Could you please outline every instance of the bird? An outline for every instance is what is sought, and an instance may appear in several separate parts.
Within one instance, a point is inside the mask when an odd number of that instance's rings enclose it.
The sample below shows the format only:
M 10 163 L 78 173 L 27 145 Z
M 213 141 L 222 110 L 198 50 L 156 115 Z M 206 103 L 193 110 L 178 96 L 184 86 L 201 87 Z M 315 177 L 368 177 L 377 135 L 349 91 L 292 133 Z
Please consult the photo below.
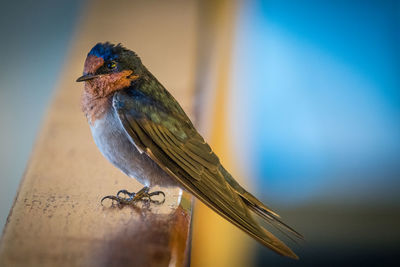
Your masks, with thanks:
M 87 55 L 84 65 L 83 74 L 76 81 L 85 83 L 81 99 L 82 110 L 88 121 L 94 141 L 101 152 L 112 164 L 128 176 L 137 179 L 144 187 L 136 193 L 121 189 L 115 196 L 106 196 L 101 200 L 110 199 L 124 205 L 132 204 L 144 198 L 150 199 L 156 195 L 166 195 L 161 191 L 150 192 L 150 188 L 156 186 L 167 187 L 178 186 L 192 194 L 224 218 L 270 249 L 283 256 L 298 259 L 297 255 L 286 245 L 265 228 L 254 218 L 254 213 L 291 237 L 304 238 L 301 234 L 285 224 L 277 213 L 273 211 L 240 185 L 224 167 L 210 146 L 198 132 L 191 121 L 177 101 L 145 66 L 137 54 L 121 45 L 105 42 L 94 45 Z M 122 197 L 125 193 L 129 197 Z

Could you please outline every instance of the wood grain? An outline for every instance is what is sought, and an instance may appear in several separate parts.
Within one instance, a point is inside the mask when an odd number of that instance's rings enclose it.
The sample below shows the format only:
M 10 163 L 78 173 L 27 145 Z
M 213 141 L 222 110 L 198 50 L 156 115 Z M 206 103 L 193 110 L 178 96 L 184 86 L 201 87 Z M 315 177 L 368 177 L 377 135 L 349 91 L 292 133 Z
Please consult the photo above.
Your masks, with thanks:
M 197 2 L 193 1 L 102 1 L 89 2 L 82 14 L 75 37 L 70 47 L 53 102 L 48 111 L 14 204 L 7 221 L 0 245 L 0 266 L 183 266 L 189 263 L 191 211 L 192 198 L 177 188 L 163 190 L 167 195 L 165 204 L 122 208 L 101 206 L 100 199 L 105 195 L 114 194 L 121 189 L 135 191 L 141 188 L 140 184 L 122 174 L 102 156 L 93 142 L 88 125 L 79 107 L 82 84 L 75 83 L 76 78 L 81 75 L 86 54 L 95 43 L 102 41 L 120 42 L 140 55 L 144 63 L 178 100 L 190 115 L 192 103 L 196 45 Z

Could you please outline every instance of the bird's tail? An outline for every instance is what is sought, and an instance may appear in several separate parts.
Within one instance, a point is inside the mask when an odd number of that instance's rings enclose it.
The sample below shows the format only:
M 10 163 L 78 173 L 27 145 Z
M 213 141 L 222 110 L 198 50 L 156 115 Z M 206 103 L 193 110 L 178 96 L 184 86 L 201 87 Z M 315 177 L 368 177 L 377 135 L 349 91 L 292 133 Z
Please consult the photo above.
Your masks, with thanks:
M 221 166 L 220 170 L 223 175 L 225 179 L 231 187 L 240 197 L 248 208 L 265 220 L 279 231 L 285 235 L 292 240 L 296 242 L 293 237 L 303 239 L 302 235 L 286 224 L 281 220 L 279 215 L 273 211 L 254 196 L 248 192 L 234 180 L 232 176 Z M 280 254 L 286 256 L 296 259 L 298 259 L 297 255 L 292 252 L 286 245 L 265 229 L 261 226 L 258 226 L 258 230 L 256 234 L 259 241 L 268 247 Z
M 299 233 L 291 227 L 286 224 L 281 220 L 279 215 L 273 211 L 264 204 L 251 194 L 246 191 L 243 193 L 239 194 L 250 209 L 262 218 L 274 226 L 281 232 L 287 236 L 291 239 L 294 240 L 291 236 L 287 234 L 287 232 L 298 238 L 303 239 L 304 237 Z

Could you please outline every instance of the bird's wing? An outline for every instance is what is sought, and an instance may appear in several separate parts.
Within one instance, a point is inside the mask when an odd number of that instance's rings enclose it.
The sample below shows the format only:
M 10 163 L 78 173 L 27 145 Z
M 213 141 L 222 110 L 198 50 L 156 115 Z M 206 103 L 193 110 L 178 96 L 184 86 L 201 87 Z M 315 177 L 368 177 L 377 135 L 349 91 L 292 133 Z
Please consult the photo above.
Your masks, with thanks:
M 282 242 L 259 225 L 251 216 L 248 204 L 223 176 L 227 173 L 210 147 L 195 129 L 185 114 L 172 112 L 161 103 L 135 89 L 125 89 L 114 94 L 113 101 L 113 106 L 128 137 L 137 148 L 145 153 L 189 191 L 212 209 L 268 247 L 282 255 L 297 258 L 295 254 Z M 168 95 L 169 100 L 179 105 L 173 97 Z

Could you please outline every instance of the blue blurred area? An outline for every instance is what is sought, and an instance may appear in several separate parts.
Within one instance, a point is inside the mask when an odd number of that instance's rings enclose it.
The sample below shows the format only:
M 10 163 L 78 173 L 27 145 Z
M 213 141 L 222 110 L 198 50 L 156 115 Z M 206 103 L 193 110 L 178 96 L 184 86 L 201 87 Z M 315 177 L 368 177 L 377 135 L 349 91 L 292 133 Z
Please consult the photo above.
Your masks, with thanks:
M 299 205 L 317 201 L 340 204 L 347 203 L 372 205 L 370 203 L 400 204 L 400 5 L 400 1 L 261 1 L 245 1 L 240 5 L 236 30 L 232 82 L 233 93 L 230 103 L 230 123 L 237 149 L 244 157 L 240 159 L 253 173 L 257 180 L 259 194 L 264 194 L 269 201 L 285 205 Z
M 84 1 L 75 0 L 71 1 L 29 0 L 25 1 L 2 1 L 0 12 L 0 56 L 1 60 L 0 69 L 0 156 L 0 231 L 2 230 L 17 190 L 18 185 L 25 169 L 41 121 L 48 103 L 52 95 L 54 86 L 59 76 L 77 20 L 80 8 Z

